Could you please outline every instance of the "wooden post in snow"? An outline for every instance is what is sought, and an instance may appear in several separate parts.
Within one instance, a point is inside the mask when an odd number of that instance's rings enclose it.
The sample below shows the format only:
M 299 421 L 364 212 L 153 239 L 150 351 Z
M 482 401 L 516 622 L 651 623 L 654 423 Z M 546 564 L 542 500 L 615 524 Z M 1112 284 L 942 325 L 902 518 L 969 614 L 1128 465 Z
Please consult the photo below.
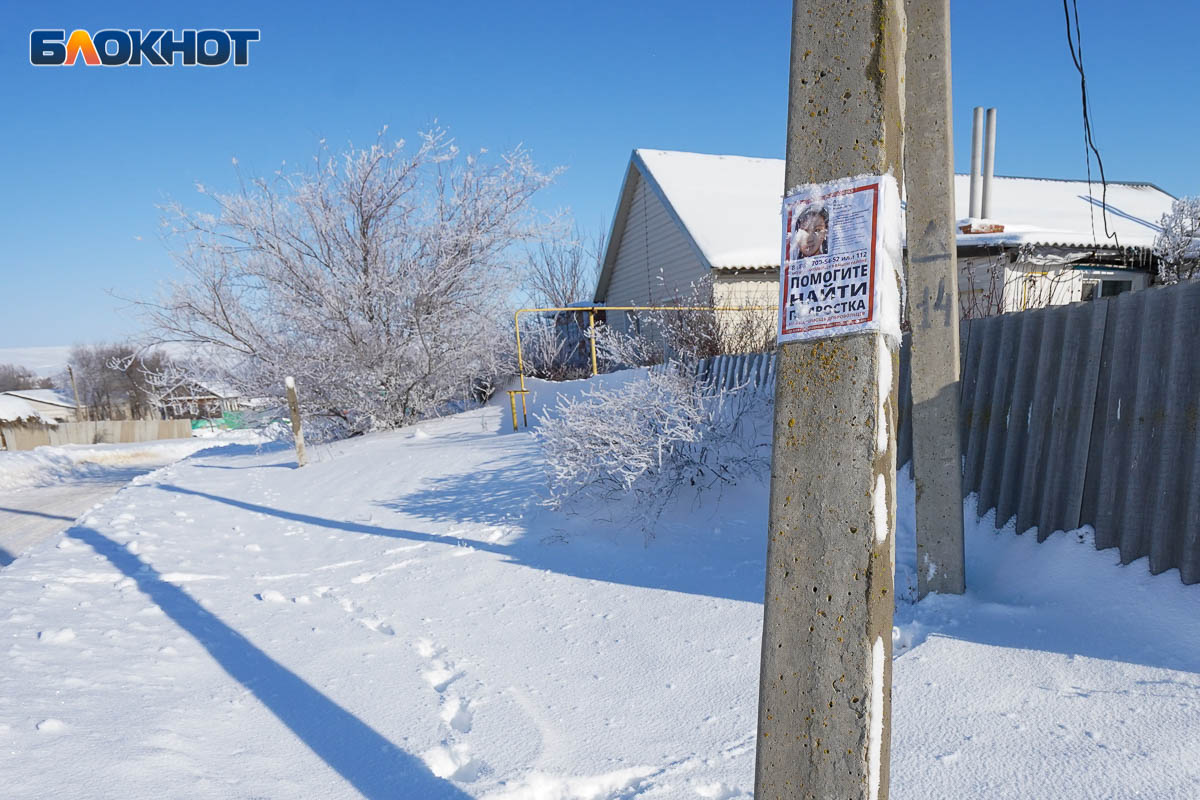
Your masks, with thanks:
M 301 424 L 301 419 L 295 382 L 293 376 L 287 376 L 285 381 L 292 428 L 298 460 L 298 467 L 304 467 L 307 462 L 303 434 Z

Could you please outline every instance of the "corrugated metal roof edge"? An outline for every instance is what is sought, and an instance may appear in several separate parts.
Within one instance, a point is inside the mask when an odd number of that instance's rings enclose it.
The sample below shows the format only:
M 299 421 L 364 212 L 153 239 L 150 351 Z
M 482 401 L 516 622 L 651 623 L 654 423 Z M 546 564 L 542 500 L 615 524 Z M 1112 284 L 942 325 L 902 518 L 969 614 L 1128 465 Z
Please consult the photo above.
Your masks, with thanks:
M 1054 182 L 1089 183 L 1087 178 L 1076 179 L 1011 175 L 994 175 L 993 178 L 1000 178 Z M 1107 180 L 1106 184 L 1113 185 L 1136 187 L 1146 187 L 1154 189 L 1169 197 L 1176 199 L 1173 195 L 1152 182 L 1142 181 L 1125 181 Z M 1092 179 L 1091 184 L 1102 188 L 1104 184 Z M 955 176 L 970 177 L 969 173 L 956 173 Z
M 960 239 L 957 249 L 960 257 L 977 255 L 983 253 L 1025 246 L 1055 248 L 1068 248 L 1074 250 L 1083 250 L 1102 251 L 1109 255 L 1124 251 L 1151 251 L 1152 247 L 1137 245 L 1116 247 L 1112 245 L 1102 245 L 1091 242 L 1067 241 L 993 241 L 964 242 Z M 721 272 L 763 272 L 777 270 L 779 263 L 754 265 L 713 265 L 712 269 Z

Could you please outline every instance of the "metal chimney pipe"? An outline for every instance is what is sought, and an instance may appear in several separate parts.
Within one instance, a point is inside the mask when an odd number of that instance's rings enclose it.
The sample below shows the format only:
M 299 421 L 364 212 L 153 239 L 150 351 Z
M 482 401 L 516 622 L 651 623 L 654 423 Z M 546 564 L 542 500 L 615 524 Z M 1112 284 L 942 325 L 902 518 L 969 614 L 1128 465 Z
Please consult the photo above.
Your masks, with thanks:
M 972 148 L 970 182 L 969 218 L 980 218 L 982 195 L 981 165 L 982 155 L 983 116 L 984 108 L 978 105 L 974 110 L 972 134 Z
M 994 171 L 996 132 L 996 108 L 987 108 L 983 176 L 982 180 L 981 217 L 991 219 L 991 193 Z

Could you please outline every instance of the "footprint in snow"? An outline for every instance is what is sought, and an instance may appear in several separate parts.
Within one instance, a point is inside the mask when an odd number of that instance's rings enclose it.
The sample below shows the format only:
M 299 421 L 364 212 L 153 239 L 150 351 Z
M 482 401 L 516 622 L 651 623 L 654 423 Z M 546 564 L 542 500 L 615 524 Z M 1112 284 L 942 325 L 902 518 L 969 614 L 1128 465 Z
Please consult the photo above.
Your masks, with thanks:
M 436 692 L 442 693 L 455 681 L 462 677 L 463 673 L 454 671 L 453 666 L 435 658 L 430 663 L 430 669 L 422 672 L 422 676 Z
M 395 636 L 395 630 L 386 620 L 361 618 L 358 621 L 372 631 L 389 636 Z
M 485 770 L 485 765 L 471 755 L 470 747 L 464 743 L 436 746 L 420 756 L 436 777 L 467 783 L 477 780 Z
M 469 733 L 472 725 L 473 715 L 468 702 L 456 695 L 445 696 L 441 712 L 442 720 L 450 727 L 459 733 Z
M 472 709 L 473 703 L 469 698 L 447 690 L 450 685 L 464 676 L 464 672 L 456 670 L 452 662 L 444 658 L 445 652 L 429 639 L 421 638 L 412 643 L 419 657 L 427 660 L 429 668 L 422 672 L 422 677 L 441 697 L 440 719 L 445 726 L 446 737 L 440 746 L 431 749 L 422 754 L 422 758 L 433 773 L 442 778 L 462 782 L 473 782 L 488 771 L 486 763 L 474 756 L 468 743 L 461 738 L 472 731 L 474 713 Z

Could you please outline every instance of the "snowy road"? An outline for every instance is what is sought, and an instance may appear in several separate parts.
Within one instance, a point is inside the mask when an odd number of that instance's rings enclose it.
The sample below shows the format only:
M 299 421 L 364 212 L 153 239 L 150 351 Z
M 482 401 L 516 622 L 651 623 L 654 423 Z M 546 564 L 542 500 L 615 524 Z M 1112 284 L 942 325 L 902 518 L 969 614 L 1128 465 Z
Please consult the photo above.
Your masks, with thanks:
M 152 468 L 138 469 L 114 469 L 109 476 L 82 479 L 75 482 L 0 492 L 0 566 L 6 566 L 36 544 L 64 530 L 83 513 L 112 496 L 136 476 L 148 473 Z
M 165 440 L 145 443 L 55 447 L 41 447 L 31 451 L 0 452 L 0 567 L 6 566 L 42 541 L 66 529 L 85 512 L 106 500 L 135 479 L 218 442 L 198 440 Z

